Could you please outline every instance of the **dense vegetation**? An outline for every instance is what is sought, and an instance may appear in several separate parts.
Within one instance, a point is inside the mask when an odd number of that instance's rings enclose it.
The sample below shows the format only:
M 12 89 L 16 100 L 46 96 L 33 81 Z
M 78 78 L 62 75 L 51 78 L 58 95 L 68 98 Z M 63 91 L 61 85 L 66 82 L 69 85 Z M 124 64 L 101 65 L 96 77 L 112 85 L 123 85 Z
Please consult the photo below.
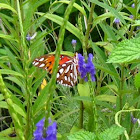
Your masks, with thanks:
M 8 140 L 12 139 L 17 140 L 71 140 L 140 140 L 140 101 L 140 27 L 140 0 L 59 0 L 1 0 L 0 3 L 0 127 L 0 140 Z M 58 85 L 58 80 L 57 76 L 61 66 L 59 62 L 61 55 L 76 61 L 71 69 L 77 64 L 78 73 L 75 69 L 73 75 L 78 74 L 78 78 L 75 85 L 75 81 L 70 82 L 72 87 L 65 86 L 60 80 Z M 38 64 L 38 59 L 45 54 L 49 54 L 55 57 L 54 66 L 51 75 L 47 71 L 33 66 Z M 69 69 L 67 64 L 66 71 Z M 66 81 L 68 78 L 63 77 Z M 47 65 L 51 66 L 51 62 Z

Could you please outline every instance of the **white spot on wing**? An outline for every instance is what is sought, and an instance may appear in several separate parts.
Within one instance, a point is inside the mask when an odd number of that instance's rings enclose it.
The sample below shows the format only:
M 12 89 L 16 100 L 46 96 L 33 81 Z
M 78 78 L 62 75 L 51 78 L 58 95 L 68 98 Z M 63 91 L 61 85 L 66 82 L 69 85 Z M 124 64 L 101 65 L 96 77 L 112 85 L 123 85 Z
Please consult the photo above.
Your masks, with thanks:
M 70 73 L 70 75 L 73 79 L 73 73 Z
M 70 82 L 70 77 L 68 77 L 68 82 Z
M 38 67 L 44 67 L 46 65 L 43 63 Z
M 35 64 L 35 60 L 34 62 L 31 64 Z
M 61 79 L 60 84 L 63 84 L 63 80 L 62 81 Z
M 62 64 L 62 67 L 65 67 L 66 65 L 67 64 Z
M 39 62 L 37 62 L 34 64 L 35 66 L 39 64 Z
M 64 70 L 62 67 L 59 71 L 60 73 L 61 74 L 62 74 Z
M 67 82 L 67 76 L 64 77 Z
M 71 71 L 73 68 L 73 63 L 71 66 Z
M 57 78 L 59 78 L 59 73 L 57 73 Z
M 65 72 L 66 74 L 69 70 L 71 65 L 69 65 L 66 70 Z
M 73 86 L 73 81 L 71 81 L 71 85 Z
M 44 59 L 44 57 L 43 57 L 38 61 L 43 61 Z

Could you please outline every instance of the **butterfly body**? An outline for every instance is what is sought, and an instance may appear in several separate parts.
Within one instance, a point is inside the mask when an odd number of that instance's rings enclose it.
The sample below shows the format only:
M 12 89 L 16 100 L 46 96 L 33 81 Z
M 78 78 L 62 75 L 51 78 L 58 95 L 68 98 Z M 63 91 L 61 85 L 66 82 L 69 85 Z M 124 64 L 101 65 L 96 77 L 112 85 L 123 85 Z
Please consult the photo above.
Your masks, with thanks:
M 72 57 L 65 55 L 60 55 L 59 66 L 58 65 L 57 79 L 57 83 L 61 84 L 62 85 L 71 87 L 75 85 L 77 81 L 78 69 L 78 62 L 77 55 L 73 57 Z M 33 65 L 40 68 L 47 70 L 50 74 L 52 74 L 52 70 L 55 60 L 55 55 L 53 54 L 47 54 L 49 55 L 45 55 L 35 59 L 33 62 Z

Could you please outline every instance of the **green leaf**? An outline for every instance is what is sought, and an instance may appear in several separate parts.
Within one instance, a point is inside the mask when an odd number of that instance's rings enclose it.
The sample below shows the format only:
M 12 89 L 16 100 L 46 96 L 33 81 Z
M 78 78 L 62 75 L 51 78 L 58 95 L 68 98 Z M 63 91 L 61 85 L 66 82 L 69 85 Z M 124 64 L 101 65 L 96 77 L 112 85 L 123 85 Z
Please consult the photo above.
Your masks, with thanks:
M 100 134 L 100 138 L 104 140 L 116 140 L 117 139 L 119 135 L 123 134 L 123 133 L 125 129 L 125 128 L 117 126 L 118 125 L 113 125 L 111 128 L 107 129 L 103 132 Z
M 3 94 L 0 94 L 0 101 L 2 101 L 4 99 Z
M 12 138 L 14 137 L 8 137 L 10 136 L 8 135 L 13 133 L 15 128 L 13 127 L 9 127 L 11 128 L 8 128 L 0 132 L 0 140 L 19 140 L 19 138 L 17 137 Z
M 36 14 L 43 16 L 46 18 L 51 20 L 56 23 L 60 25 L 62 25 L 63 21 L 63 18 L 59 16 L 52 14 L 48 14 L 50 13 L 45 14 L 40 12 L 36 12 Z M 69 22 L 67 22 L 66 29 L 76 36 L 77 38 L 81 39 L 81 35 L 79 29 L 78 29 L 73 25 Z
M 90 97 L 90 89 L 88 83 L 83 83 L 85 84 L 78 84 L 78 91 L 80 95 L 81 96 L 85 96 Z
M 100 2 L 97 0 L 90 0 L 91 2 L 96 4 L 105 9 L 108 9 L 116 18 L 120 19 L 122 23 L 126 24 L 125 20 L 124 19 L 118 12 L 118 11 L 106 4 L 102 2 Z
M 78 132 L 73 134 L 69 136 L 68 135 L 68 140 L 96 140 L 95 134 L 91 132 L 85 131 L 80 131 Z
M 81 96 L 76 96 L 71 98 L 75 99 L 73 100 L 86 101 L 90 101 L 91 103 L 92 99 L 91 97 Z
M 98 100 L 103 101 L 107 101 L 112 103 L 116 103 L 117 96 L 116 98 L 116 96 L 108 95 L 99 95 L 98 97 L 97 95 L 95 99 Z
M 84 106 L 85 110 L 89 113 L 92 113 L 91 108 L 92 110 L 92 99 L 90 97 L 90 90 L 89 85 L 87 82 L 83 84 L 78 84 L 78 91 L 82 100 L 83 99 L 86 101 L 83 101 Z M 85 100 L 84 98 L 85 96 Z
M 6 69 L 0 69 L 0 73 L 3 74 L 8 74 L 18 76 L 23 77 L 23 75 L 15 71 Z
M 15 9 L 8 5 L 3 3 L 0 3 L 0 9 L 8 9 L 17 14 L 17 11 Z
M 9 35 L 0 34 L 0 38 L 7 39 L 8 40 L 12 40 L 18 42 L 18 41 L 11 36 Z
M 17 104 L 13 104 L 13 106 L 16 112 L 25 118 L 26 118 L 26 114 L 24 110 L 19 106 Z
M 8 109 L 7 103 L 4 101 L 0 101 L 0 108 L 3 108 Z
M 19 60 L 18 62 L 15 56 L 8 48 L 9 47 L 5 47 L 5 49 L 9 58 L 9 60 L 12 64 L 15 70 L 19 72 L 24 74 L 23 68 L 21 66 L 19 62 Z
M 139 73 L 135 75 L 135 81 L 134 79 L 135 86 L 136 88 L 140 88 L 140 71 Z
M 134 38 L 136 39 L 126 40 L 125 40 L 121 42 L 117 45 L 117 48 L 113 51 L 109 57 L 108 62 L 109 63 L 123 63 L 132 61 L 132 60 L 140 58 L 140 38 Z
M 113 74 L 112 79 L 114 80 L 112 81 L 116 83 L 114 84 L 118 87 L 119 87 L 119 83 L 120 81 L 119 80 L 119 75 L 115 67 L 111 64 L 106 63 L 107 58 L 105 52 L 98 47 L 95 43 L 91 42 L 90 43 L 97 56 L 99 60 L 101 66 L 102 65 L 104 68 L 105 66 L 106 71 L 107 70 L 106 72 L 112 75 Z M 111 73 L 109 72 L 112 71 L 113 73 Z M 103 69 L 101 70 L 105 71 Z M 115 73 L 115 77 L 114 75 Z M 117 76 L 118 78 L 116 78 Z
M 24 87 L 24 85 L 18 78 L 14 77 L 5 77 L 5 79 L 7 79 L 15 83 L 25 90 Z
M 82 7 L 76 3 L 74 3 L 73 6 L 74 7 L 78 10 L 86 17 L 86 12 L 83 7 Z M 52 4 L 50 8 L 55 4 L 59 3 L 63 3 L 68 4 L 71 2 L 66 0 L 62 0 L 60 1 L 56 1 Z

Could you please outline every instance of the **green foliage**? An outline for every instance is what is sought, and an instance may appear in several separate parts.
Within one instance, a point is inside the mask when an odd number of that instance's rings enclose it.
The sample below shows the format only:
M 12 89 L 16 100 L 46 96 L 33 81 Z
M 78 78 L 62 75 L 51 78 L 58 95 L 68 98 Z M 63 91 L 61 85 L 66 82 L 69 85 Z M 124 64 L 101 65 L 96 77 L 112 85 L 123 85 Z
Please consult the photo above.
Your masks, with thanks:
M 140 88 L 140 73 L 139 73 L 135 75 L 135 86 L 136 88 Z
M 108 62 L 109 63 L 124 63 L 132 61 L 135 59 L 138 59 L 140 56 L 140 51 L 139 53 L 140 47 L 140 38 L 136 38 L 129 40 L 125 40 L 121 42 L 117 45 L 115 51 L 114 49 L 110 56 Z
M 119 136 L 123 133 L 125 129 L 122 127 L 120 127 L 116 125 L 115 125 L 111 127 L 110 128 L 105 130 L 105 131 L 100 134 L 100 138 L 104 140 L 108 140 L 106 139 L 110 140 L 114 140 L 118 138 L 118 136 Z
M 94 134 L 90 132 L 86 131 L 80 131 L 76 133 L 69 136 L 68 135 L 68 140 L 96 140 L 96 138 Z
M 138 121 L 134 125 L 131 121 L 134 117 L 140 120 L 139 110 L 140 106 L 139 102 L 140 98 L 140 31 L 139 26 L 140 16 L 139 12 L 140 6 L 139 0 L 132 1 L 128 0 L 123 1 L 117 0 L 111 1 L 101 0 L 103 1 L 93 0 L 88 1 L 80 0 L 82 1 L 74 0 L 70 1 L 64 0 L 59 1 L 39 0 L 1 0 L 0 3 L 0 119 L 0 139 L 33 140 L 33 133 L 36 128 L 36 123 L 43 118 L 46 118 L 45 126 L 48 127 L 48 118 L 50 117 L 57 122 L 58 140 L 105 140 L 130 139 L 134 140 L 139 139 Z M 78 72 L 78 78 L 77 85 L 72 88 L 62 86 L 56 83 L 56 77 L 60 54 L 66 55 L 73 57 L 76 52 L 81 53 L 87 62 L 87 54 L 91 52 L 94 56 L 93 62 L 96 69 L 96 81 L 92 83 L 90 76 L 86 83 Z M 55 54 L 55 65 L 51 76 L 44 70 L 39 69 L 31 65 L 34 59 L 48 53 Z M 71 43 L 72 39 L 77 40 L 76 48 L 73 48 Z M 11 138 L 9 135 L 15 133 L 17 137 Z M 116 18 L 120 21 L 115 23 Z M 135 4 L 134 8 L 130 5 Z
M 68 135 L 68 140 L 116 140 L 118 137 L 119 136 L 123 133 L 125 129 L 116 125 L 112 126 L 112 127 L 107 129 L 101 133 L 100 132 L 99 136 L 97 136 L 93 133 L 86 131 L 80 131 L 70 135 L 69 137 Z

